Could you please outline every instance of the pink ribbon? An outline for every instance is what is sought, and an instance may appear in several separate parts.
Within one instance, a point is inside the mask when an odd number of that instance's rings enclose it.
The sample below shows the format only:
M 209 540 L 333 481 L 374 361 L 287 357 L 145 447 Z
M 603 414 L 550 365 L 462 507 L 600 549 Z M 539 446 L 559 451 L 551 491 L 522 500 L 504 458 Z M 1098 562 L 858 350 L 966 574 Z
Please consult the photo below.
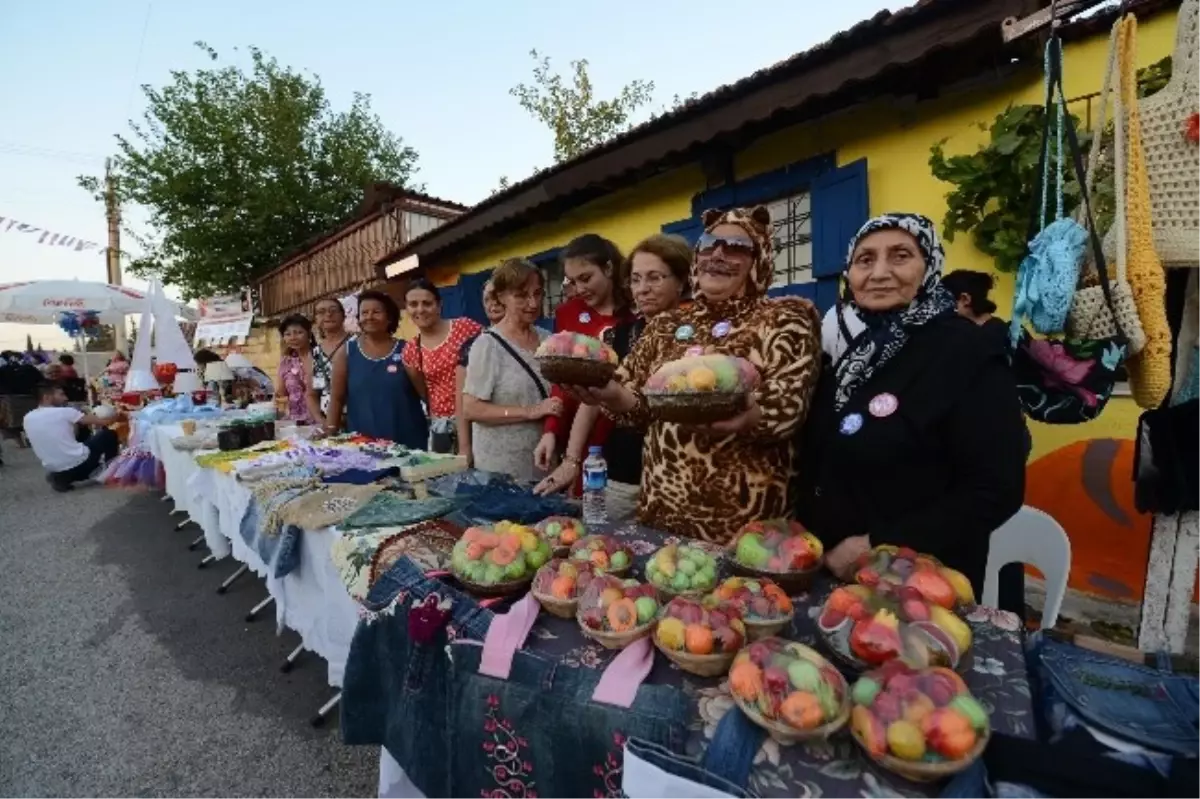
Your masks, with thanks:
M 592 695 L 592 700 L 598 702 L 630 709 L 635 699 L 638 689 L 648 676 L 653 666 L 654 658 L 654 648 L 648 636 L 639 640 L 624 648 L 604 671 Z
M 522 647 L 538 615 L 540 605 L 530 593 L 511 607 L 508 613 L 495 616 L 490 624 L 485 640 L 480 664 L 479 673 L 500 679 L 506 680 L 510 673 L 515 652 Z

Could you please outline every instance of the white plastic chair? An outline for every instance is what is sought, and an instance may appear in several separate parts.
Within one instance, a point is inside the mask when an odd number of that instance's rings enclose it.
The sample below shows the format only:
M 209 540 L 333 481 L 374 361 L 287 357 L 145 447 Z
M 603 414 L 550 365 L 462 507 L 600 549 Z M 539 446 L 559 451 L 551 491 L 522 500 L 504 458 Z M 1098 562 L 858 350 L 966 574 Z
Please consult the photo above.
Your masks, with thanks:
M 1053 628 L 1057 621 L 1067 586 L 1071 560 L 1070 541 L 1061 525 L 1051 516 L 1035 508 L 1023 506 L 1016 514 L 991 534 L 982 601 L 984 605 L 994 607 L 998 604 L 999 574 L 1002 567 L 1012 562 L 1033 565 L 1043 573 L 1045 584 L 1045 603 L 1041 621 L 1042 630 Z

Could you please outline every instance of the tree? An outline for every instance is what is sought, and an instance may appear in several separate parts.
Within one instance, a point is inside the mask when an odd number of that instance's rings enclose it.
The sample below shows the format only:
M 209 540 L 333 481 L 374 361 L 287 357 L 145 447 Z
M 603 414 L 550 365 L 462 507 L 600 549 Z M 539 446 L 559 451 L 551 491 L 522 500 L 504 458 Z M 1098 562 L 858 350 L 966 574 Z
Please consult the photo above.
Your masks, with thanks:
M 111 325 L 104 324 L 100 326 L 99 334 L 94 338 L 86 339 L 85 348 L 87 352 L 111 352 L 115 347 L 115 328 Z
M 31 335 L 27 333 L 26 347 L 26 351 L 31 353 L 35 351 Z
M 608 100 L 597 100 L 588 71 L 588 60 L 577 60 L 570 62 L 572 73 L 568 81 L 558 74 L 551 72 L 550 58 L 541 56 L 535 48 L 530 54 L 535 62 L 532 85 L 521 83 L 509 91 L 524 109 L 549 128 L 554 136 L 554 156 L 557 163 L 568 160 L 608 140 L 629 128 L 634 112 L 651 101 L 654 89 L 653 81 L 635 80 L 623 87 L 616 97 Z
M 130 234 L 145 254 L 131 261 L 129 271 L 143 277 L 155 276 L 180 289 L 185 299 L 238 291 L 308 240 L 337 226 L 353 212 L 367 186 L 380 181 L 406 186 L 416 169 L 417 153 L 384 128 L 365 94 L 355 94 L 349 110 L 333 112 L 319 79 L 285 67 L 256 48 L 249 48 L 250 70 L 233 65 L 172 72 L 171 81 L 163 88 L 142 87 L 148 105 L 140 124 L 131 122 L 131 134 L 116 136 L 118 153 L 113 162 L 118 198 L 141 205 L 149 211 L 149 235 Z M 80 185 L 99 196 L 103 183 L 96 177 L 79 177 Z M 200 41 L 196 45 L 215 62 L 219 54 Z

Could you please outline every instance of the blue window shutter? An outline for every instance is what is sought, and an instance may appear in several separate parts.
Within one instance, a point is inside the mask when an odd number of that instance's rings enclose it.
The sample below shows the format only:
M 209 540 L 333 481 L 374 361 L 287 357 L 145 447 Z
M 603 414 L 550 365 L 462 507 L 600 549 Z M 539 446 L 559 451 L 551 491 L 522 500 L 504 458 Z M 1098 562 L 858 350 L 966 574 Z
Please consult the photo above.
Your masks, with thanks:
M 460 279 L 460 283 L 453 286 L 438 287 L 442 302 L 442 317 L 449 319 L 454 318 L 464 315 L 463 304 L 462 300 L 463 296 L 463 292 Z
M 488 323 L 482 299 L 483 286 L 491 276 L 493 269 L 477 273 L 460 275 L 458 286 L 461 291 L 460 300 L 462 311 L 461 315 L 477 322 L 486 327 Z M 445 308 L 443 308 L 444 315 L 449 319 L 449 314 L 445 313 Z
M 837 275 L 818 279 L 815 284 L 811 284 L 816 286 L 814 301 L 817 306 L 819 312 L 822 317 L 828 310 L 836 305 L 839 282 Z
M 812 214 L 811 219 L 814 277 L 825 278 L 837 276 L 843 271 L 847 246 L 853 236 L 869 216 L 867 160 L 861 159 L 814 178 L 810 189 Z

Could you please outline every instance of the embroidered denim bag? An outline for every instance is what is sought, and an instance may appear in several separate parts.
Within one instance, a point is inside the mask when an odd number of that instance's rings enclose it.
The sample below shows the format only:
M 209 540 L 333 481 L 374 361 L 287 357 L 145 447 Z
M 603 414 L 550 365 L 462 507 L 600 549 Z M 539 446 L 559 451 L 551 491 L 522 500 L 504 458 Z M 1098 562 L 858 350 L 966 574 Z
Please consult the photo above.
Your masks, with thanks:
M 1041 231 L 1030 243 L 1030 254 L 1022 261 L 1011 324 L 1012 358 L 1020 402 L 1027 415 L 1037 421 L 1052 424 L 1075 424 L 1095 419 L 1107 404 L 1128 349 L 1127 339 L 1117 320 L 1118 335 L 1099 339 L 1036 339 L 1022 326 L 1027 315 L 1035 328 L 1042 330 L 1052 322 L 1044 316 L 1049 309 L 1056 315 L 1061 304 L 1063 319 L 1056 323 L 1060 331 L 1073 295 L 1083 254 L 1081 244 L 1090 238 L 1104 298 L 1111 311 L 1113 304 L 1111 286 L 1086 187 L 1082 157 L 1071 115 L 1066 113 L 1062 82 L 1061 41 L 1053 36 L 1047 46 L 1047 90 L 1043 142 L 1040 167 L 1043 199 L 1046 193 L 1052 116 L 1056 117 L 1059 142 L 1057 157 L 1060 166 L 1063 156 L 1061 140 L 1065 132 L 1089 224 L 1086 229 L 1074 221 L 1061 218 Z M 1031 235 L 1041 223 L 1046 212 L 1044 200 L 1038 215 L 1031 221 Z M 1061 172 L 1059 168 L 1058 215 L 1062 216 Z M 1067 303 L 1059 303 L 1061 292 L 1066 292 Z
M 606 704 L 593 698 L 602 675 L 599 670 L 567 665 L 555 656 L 521 650 L 514 653 L 507 680 L 480 673 L 484 647 L 460 639 L 452 645 L 451 694 L 446 722 L 450 737 L 451 767 L 449 796 L 621 796 L 624 746 L 631 737 L 677 752 L 683 752 L 694 710 L 685 693 L 674 686 L 642 683 L 630 708 Z
M 359 623 L 351 647 L 343 682 L 341 721 L 343 743 L 383 745 L 404 770 L 407 776 L 426 796 L 451 796 L 453 761 L 447 724 L 447 705 L 450 692 L 450 665 L 446 649 L 452 637 L 484 638 L 494 613 L 480 606 L 473 598 L 426 574 L 409 558 L 401 558 L 371 589 L 366 600 L 367 618 Z M 439 615 L 439 604 L 448 604 L 446 615 L 429 624 L 424 616 Z
M 1087 724 L 1116 737 L 1158 752 L 1195 758 L 1200 747 L 1200 683 L 1194 675 L 1173 674 L 1169 668 L 1169 658 L 1162 661 L 1165 668 L 1153 668 L 1094 652 L 1040 635 L 1030 640 L 1031 667 L 1038 684 L 1038 705 L 1044 725 L 1052 738 L 1061 732 L 1069 714 L 1075 715 Z

